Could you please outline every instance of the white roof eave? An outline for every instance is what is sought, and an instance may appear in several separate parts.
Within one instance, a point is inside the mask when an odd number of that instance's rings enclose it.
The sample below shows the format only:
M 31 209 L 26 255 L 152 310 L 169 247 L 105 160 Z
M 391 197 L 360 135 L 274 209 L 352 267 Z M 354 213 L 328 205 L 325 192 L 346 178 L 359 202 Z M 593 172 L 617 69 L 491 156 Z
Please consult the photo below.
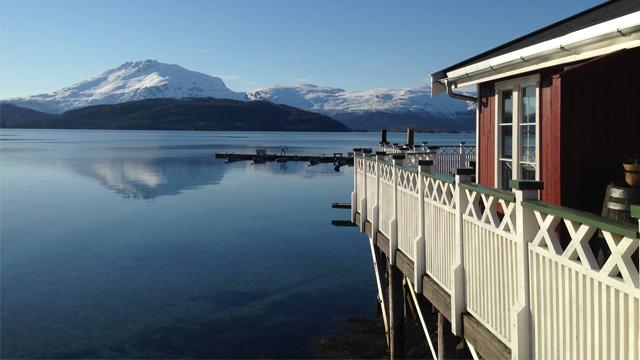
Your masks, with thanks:
M 453 83 L 458 87 L 475 84 L 486 81 L 491 78 L 500 78 L 545 67 L 574 61 L 615 51 L 620 49 L 640 46 L 640 12 L 636 12 L 570 33 L 563 36 L 540 43 L 470 65 L 447 72 L 444 79 L 432 79 L 432 86 L 436 87 L 435 83 L 438 82 L 442 84 L 446 81 Z

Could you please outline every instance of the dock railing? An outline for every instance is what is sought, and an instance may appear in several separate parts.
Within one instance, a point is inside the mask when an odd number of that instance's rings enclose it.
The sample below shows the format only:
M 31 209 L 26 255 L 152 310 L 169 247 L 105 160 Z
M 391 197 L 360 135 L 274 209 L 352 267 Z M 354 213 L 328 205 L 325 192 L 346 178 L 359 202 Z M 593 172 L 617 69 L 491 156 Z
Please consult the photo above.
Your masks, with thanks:
M 414 262 L 413 287 L 417 293 L 422 291 L 422 277 L 428 275 L 450 295 L 452 332 L 462 336 L 462 313 L 469 313 L 510 349 L 513 358 L 638 358 L 640 354 L 640 290 L 638 266 L 639 259 L 640 227 L 614 221 L 581 211 L 548 204 L 537 200 L 543 183 L 530 181 L 511 181 L 512 191 L 504 191 L 471 183 L 472 169 L 457 169 L 453 177 L 435 173 L 433 160 L 420 160 L 418 166 L 408 165 L 405 154 L 375 155 L 361 151 L 356 153 L 352 201 L 353 221 L 359 213 L 363 232 L 369 221 L 372 237 L 379 233 L 389 239 L 390 263 L 395 263 L 396 249 Z M 598 259 L 592 250 L 599 247 L 602 259 Z M 634 216 L 640 217 L 640 210 L 634 208 Z
M 464 141 L 458 145 L 416 145 L 412 147 L 384 144 L 380 144 L 380 150 L 388 154 L 405 154 L 406 158 L 405 165 L 410 165 L 417 166 L 419 160 L 433 160 L 432 172 L 448 175 L 453 175 L 456 169 L 461 168 L 469 168 L 476 159 L 476 147 L 467 145 Z

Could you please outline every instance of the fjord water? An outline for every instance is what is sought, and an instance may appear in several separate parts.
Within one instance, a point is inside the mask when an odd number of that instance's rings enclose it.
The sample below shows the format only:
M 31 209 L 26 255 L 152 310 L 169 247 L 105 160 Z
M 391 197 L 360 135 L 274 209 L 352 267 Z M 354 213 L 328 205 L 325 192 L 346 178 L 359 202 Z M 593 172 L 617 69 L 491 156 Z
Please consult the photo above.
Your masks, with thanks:
M 310 346 L 315 338 L 343 332 L 350 317 L 372 317 L 375 313 L 375 291 L 367 239 L 354 228 L 331 227 L 331 219 L 348 219 L 349 211 L 330 209 L 331 202 L 348 202 L 352 184 L 352 168 L 344 167 L 337 173 L 330 164 L 310 167 L 305 163 L 251 165 L 248 161 L 225 164 L 211 155 L 215 152 L 253 152 L 257 146 L 276 152 L 282 143 L 294 154 L 328 154 L 357 147 L 375 147 L 378 133 L 319 133 L 17 130 L 0 131 L 1 357 L 6 358 L 297 357 L 313 356 Z M 416 140 L 439 144 L 475 141 L 473 134 L 418 134 Z M 391 134 L 390 141 L 402 141 L 403 134 Z

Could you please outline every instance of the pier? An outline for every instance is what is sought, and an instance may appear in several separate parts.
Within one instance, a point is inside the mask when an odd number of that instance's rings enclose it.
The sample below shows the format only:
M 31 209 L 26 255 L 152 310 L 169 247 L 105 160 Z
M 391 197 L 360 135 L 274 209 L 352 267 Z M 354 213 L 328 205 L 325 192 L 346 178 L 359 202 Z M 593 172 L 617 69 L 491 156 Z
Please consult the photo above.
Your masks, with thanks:
M 219 159 L 225 159 L 229 162 L 240 161 L 254 161 L 256 157 L 260 157 L 265 161 L 300 161 L 309 162 L 313 164 L 318 163 L 341 163 L 341 165 L 353 165 L 353 154 L 348 154 L 344 157 L 342 153 L 334 153 L 331 155 L 293 155 L 269 154 L 234 153 L 225 152 L 227 153 L 215 153 L 214 156 Z
M 404 358 L 404 321 L 411 315 L 422 324 L 426 343 L 434 359 L 453 357 L 454 344 L 464 343 L 469 355 L 474 358 L 507 358 L 638 359 L 640 355 L 640 286 L 638 268 L 639 224 L 622 223 L 579 210 L 547 203 L 538 199 L 544 184 L 539 181 L 511 180 L 509 190 L 492 188 L 474 182 L 476 171 L 467 165 L 476 160 L 463 149 L 456 154 L 455 160 L 438 158 L 438 152 L 418 151 L 415 146 L 394 147 L 381 143 L 380 150 L 354 149 L 354 178 L 351 199 L 351 219 L 369 239 L 379 303 L 392 359 Z M 438 321 L 429 323 L 423 319 L 435 308 Z M 630 212 L 636 219 L 640 217 L 640 207 L 634 206 Z M 437 162 L 451 166 L 456 162 L 463 166 L 435 168 Z M 416 313 L 405 311 L 408 302 Z

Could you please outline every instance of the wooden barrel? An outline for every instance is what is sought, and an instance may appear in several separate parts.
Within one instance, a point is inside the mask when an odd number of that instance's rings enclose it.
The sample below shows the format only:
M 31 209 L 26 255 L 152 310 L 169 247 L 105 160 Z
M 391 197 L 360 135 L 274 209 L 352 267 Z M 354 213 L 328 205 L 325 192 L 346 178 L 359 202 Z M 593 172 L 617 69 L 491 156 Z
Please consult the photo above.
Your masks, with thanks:
M 612 219 L 637 225 L 637 220 L 630 216 L 630 206 L 636 204 L 640 204 L 640 188 L 626 187 L 608 185 L 603 202 L 602 212 L 602 216 Z

